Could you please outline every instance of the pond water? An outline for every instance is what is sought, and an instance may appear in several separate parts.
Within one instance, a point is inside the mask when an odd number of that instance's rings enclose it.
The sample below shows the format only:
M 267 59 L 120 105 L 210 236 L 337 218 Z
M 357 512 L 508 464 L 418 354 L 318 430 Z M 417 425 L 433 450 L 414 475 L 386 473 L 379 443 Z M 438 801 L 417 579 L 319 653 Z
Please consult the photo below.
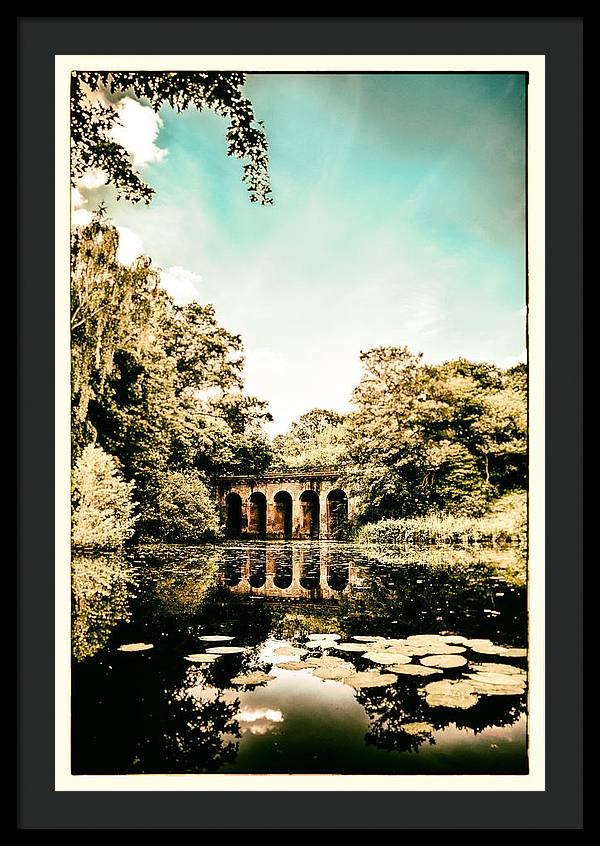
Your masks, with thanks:
M 518 774 L 527 773 L 527 609 L 524 566 L 520 551 L 465 547 L 378 549 L 347 542 L 241 542 L 199 547 L 168 545 L 132 547 L 123 553 L 73 558 L 72 770 L 74 774 L 174 773 L 361 774 Z

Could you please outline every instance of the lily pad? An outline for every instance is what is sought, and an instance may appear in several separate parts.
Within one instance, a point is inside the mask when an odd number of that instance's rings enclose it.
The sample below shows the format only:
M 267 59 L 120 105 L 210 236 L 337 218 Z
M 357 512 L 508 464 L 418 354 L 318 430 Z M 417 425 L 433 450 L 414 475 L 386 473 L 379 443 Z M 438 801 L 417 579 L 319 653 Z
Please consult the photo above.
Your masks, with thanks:
M 511 647 L 501 647 L 502 651 L 498 653 L 505 657 L 516 658 L 523 658 L 527 657 L 527 649 L 523 648 Z
M 275 649 L 273 654 L 280 656 L 296 656 L 301 657 L 307 655 L 309 650 L 302 648 L 290 646 L 283 646 Z
M 427 704 L 431 707 L 443 707 L 465 709 L 472 707 L 477 703 L 479 698 L 473 687 L 469 682 L 460 680 L 441 680 L 427 684 L 424 690 Z
M 353 666 L 345 661 L 344 659 L 336 656 L 324 655 L 325 656 L 310 658 L 306 658 L 304 662 L 306 664 L 316 668 L 321 667 L 331 667 L 342 666 L 352 668 Z
M 233 678 L 230 682 L 234 685 L 256 685 L 268 683 L 269 681 L 273 680 L 273 677 L 261 671 L 254 671 L 245 674 L 241 674 Z
M 366 652 L 370 648 L 367 644 L 349 643 L 338 643 L 334 645 L 336 649 L 341 651 L 362 653 Z
M 307 635 L 307 640 L 333 640 L 338 641 L 342 638 L 339 634 L 335 633 L 317 633 L 315 634 L 311 634 Z
M 118 651 L 125 652 L 134 652 L 145 651 L 153 648 L 153 644 L 145 643 L 131 643 L 127 644 L 124 644 L 118 647 Z
M 407 642 L 413 644 L 426 646 L 433 643 L 437 643 L 444 642 L 442 637 L 437 634 L 424 634 L 422 635 L 411 635 L 406 638 Z
M 385 642 L 385 638 L 378 636 L 353 636 L 353 640 L 361 642 L 368 643 Z
M 475 693 L 486 696 L 495 695 L 508 696 L 513 695 L 521 695 L 525 693 L 525 687 L 521 686 L 494 684 L 479 682 L 472 678 L 469 681 Z
M 471 669 L 475 672 L 481 673 L 485 672 L 498 673 L 509 675 L 517 675 L 526 676 L 525 670 L 511 665 L 489 662 L 491 663 L 471 663 Z
M 311 665 L 303 661 L 296 661 L 294 662 L 287 662 L 276 664 L 277 668 L 297 671 L 307 669 L 313 670 L 315 668 Z
M 370 653 L 365 653 L 363 657 L 373 662 L 380 664 L 406 664 L 411 663 L 411 657 L 399 653 L 377 652 L 368 652 Z
M 513 675 L 491 672 L 479 672 L 466 674 L 465 677 L 472 681 L 486 684 L 510 686 L 515 687 L 524 687 L 525 683 L 524 679 L 519 675 L 511 674 Z
M 219 646 L 215 647 L 211 647 L 207 649 L 207 652 L 210 653 L 225 655 L 226 654 L 235 654 L 242 653 L 246 650 L 242 647 L 224 646 Z
M 431 667 L 436 667 L 445 669 L 458 667 L 466 665 L 467 661 L 464 657 L 457 655 L 446 655 L 442 654 L 425 657 L 420 659 L 421 664 Z
M 230 641 L 236 639 L 232 636 L 216 635 L 201 635 L 198 639 L 203 641 L 216 642 L 225 642 Z
M 409 675 L 422 677 L 442 673 L 441 669 L 431 667 L 423 666 L 419 664 L 394 664 L 386 667 L 391 672 L 399 674 Z
M 351 685 L 356 689 L 388 686 L 397 682 L 397 675 L 390 673 L 381 673 L 377 671 L 365 671 L 363 672 L 358 672 L 351 676 L 344 679 L 344 683 Z
M 495 646 L 491 640 L 479 638 L 473 639 L 468 639 L 463 643 L 471 648 L 484 647 L 493 647 Z
M 433 733 L 435 727 L 430 724 L 425 722 L 414 722 L 412 723 L 407 723 L 399 726 L 399 729 L 405 733 L 414 736 L 427 736 Z
M 443 635 L 440 636 L 445 643 L 457 645 L 467 645 L 469 640 L 465 637 L 457 635 Z
M 317 668 L 313 671 L 313 675 L 324 680 L 343 680 L 354 674 L 354 668 L 349 669 L 345 666 L 341 666 L 322 667 Z
M 385 651 L 391 654 L 398 654 L 413 657 L 419 657 L 436 653 L 438 648 L 443 646 L 443 644 L 439 643 L 434 646 L 421 646 L 408 644 L 404 645 L 400 644 L 393 644 L 390 646 L 383 644 L 377 646 L 378 651 L 383 651 L 385 646 Z
M 195 663 L 211 663 L 218 659 L 219 655 L 203 653 L 195 653 L 184 656 L 184 659 L 190 662 Z

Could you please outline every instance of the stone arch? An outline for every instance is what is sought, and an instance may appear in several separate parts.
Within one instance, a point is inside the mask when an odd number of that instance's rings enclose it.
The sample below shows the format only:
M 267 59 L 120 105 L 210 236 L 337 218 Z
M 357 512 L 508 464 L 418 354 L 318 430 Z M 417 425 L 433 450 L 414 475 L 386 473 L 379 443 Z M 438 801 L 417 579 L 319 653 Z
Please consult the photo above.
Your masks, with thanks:
M 328 493 L 326 501 L 326 513 L 327 535 L 330 539 L 338 539 L 343 536 L 348 520 L 348 498 L 345 492 L 340 489 L 333 489 Z
M 267 513 L 267 503 L 265 494 L 256 490 L 249 496 L 248 519 L 248 534 L 257 537 L 262 538 L 266 536 Z
M 273 531 L 279 536 L 288 539 L 292 536 L 293 497 L 287 490 L 281 490 L 274 494 L 274 506 Z
M 315 491 L 311 490 L 305 490 L 300 496 L 300 515 L 301 519 L 300 526 L 300 535 L 302 538 L 319 539 L 320 508 L 319 497 Z
M 226 534 L 230 537 L 240 537 L 242 528 L 242 501 L 241 497 L 238 493 L 232 492 L 225 497 L 226 521 Z

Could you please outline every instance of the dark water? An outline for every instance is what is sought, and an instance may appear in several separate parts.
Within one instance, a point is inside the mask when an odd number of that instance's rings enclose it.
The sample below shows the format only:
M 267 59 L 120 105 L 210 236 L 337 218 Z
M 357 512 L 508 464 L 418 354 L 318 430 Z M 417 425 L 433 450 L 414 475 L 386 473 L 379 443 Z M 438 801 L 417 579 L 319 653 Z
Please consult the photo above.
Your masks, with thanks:
M 160 546 L 132 548 L 123 554 L 73 558 L 72 772 L 76 774 L 163 773 L 514 774 L 527 772 L 526 735 L 526 695 L 482 695 L 473 707 L 463 709 L 428 705 L 422 691 L 431 680 L 462 678 L 475 662 L 502 662 L 526 669 L 526 658 L 505 659 L 464 648 L 469 664 L 426 679 L 402 674 L 386 687 L 356 689 L 342 681 L 317 678 L 310 668 L 292 671 L 277 665 L 298 659 L 276 654 L 281 647 L 306 647 L 310 633 L 338 633 L 342 642 L 361 635 L 395 638 L 434 633 L 492 640 L 497 645 L 526 647 L 527 617 L 523 564 L 515 552 L 482 549 L 368 550 L 355 544 L 316 542 L 239 543 L 205 547 Z M 243 647 L 244 652 L 221 655 L 211 664 L 190 663 L 184 656 L 223 644 L 199 640 L 204 634 L 232 637 L 225 645 Z M 330 640 L 307 654 L 339 656 L 359 670 L 386 670 L 356 652 L 339 652 Z M 257 669 L 270 675 L 267 685 L 234 685 L 231 679 Z M 118 647 L 134 643 L 153 644 L 151 649 L 123 652 Z M 403 727 L 415 723 L 429 724 L 426 733 L 415 735 Z

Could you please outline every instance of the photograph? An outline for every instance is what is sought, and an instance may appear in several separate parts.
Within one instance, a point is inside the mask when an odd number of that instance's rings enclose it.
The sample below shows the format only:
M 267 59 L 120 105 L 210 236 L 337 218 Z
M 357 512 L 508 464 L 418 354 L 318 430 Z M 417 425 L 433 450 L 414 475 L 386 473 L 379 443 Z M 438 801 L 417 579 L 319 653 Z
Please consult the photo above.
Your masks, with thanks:
M 543 161 L 543 128 L 543 67 L 524 57 L 348 57 L 266 60 L 250 57 L 59 56 L 56 83 L 60 232 L 68 257 L 57 302 L 62 338 L 66 427 L 56 463 L 66 482 L 58 487 L 69 536 L 57 564 L 62 642 L 62 764 L 73 783 L 116 786 L 111 777 L 216 776 L 221 790 L 235 777 L 333 777 L 340 790 L 347 779 L 406 777 L 400 784 L 456 784 L 455 776 L 506 779 L 506 790 L 531 789 L 532 738 L 542 735 L 543 552 L 530 533 L 544 528 L 539 489 L 532 501 L 532 468 L 544 424 L 539 389 L 543 282 L 536 257 L 544 246 L 539 187 L 531 178 Z

